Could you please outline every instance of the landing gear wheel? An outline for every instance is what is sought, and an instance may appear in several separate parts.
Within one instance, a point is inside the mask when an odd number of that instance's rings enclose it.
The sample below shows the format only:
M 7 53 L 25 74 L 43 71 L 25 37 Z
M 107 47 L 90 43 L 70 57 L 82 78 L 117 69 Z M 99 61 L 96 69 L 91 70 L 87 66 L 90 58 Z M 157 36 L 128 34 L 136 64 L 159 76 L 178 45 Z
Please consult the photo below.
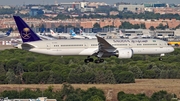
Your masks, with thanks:
M 85 59 L 84 61 L 85 63 L 89 63 L 91 61 L 89 59 Z
M 159 59 L 159 61 L 162 61 L 163 60 L 161 56 Z
M 98 59 L 94 61 L 96 62 L 94 63 L 100 63 L 100 60 Z
M 89 62 L 93 62 L 95 60 L 93 58 L 89 58 Z
M 88 58 L 83 61 L 86 63 L 93 62 L 94 60 L 92 57 L 91 59 L 88 55 Z
M 104 59 L 100 59 L 100 63 L 103 63 L 104 61 Z
M 104 61 L 104 59 L 99 59 L 95 60 L 95 63 L 103 63 Z

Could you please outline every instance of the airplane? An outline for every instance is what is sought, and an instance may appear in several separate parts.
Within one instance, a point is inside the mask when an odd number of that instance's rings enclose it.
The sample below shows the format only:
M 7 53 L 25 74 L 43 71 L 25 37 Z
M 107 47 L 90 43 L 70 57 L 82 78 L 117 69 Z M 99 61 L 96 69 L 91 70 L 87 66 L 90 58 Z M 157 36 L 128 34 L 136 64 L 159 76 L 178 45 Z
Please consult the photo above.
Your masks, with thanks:
M 7 37 L 9 36 L 12 31 L 12 28 L 11 28 L 5 33 L 0 33 L 0 38 Z
M 48 40 L 54 40 L 56 38 L 49 37 L 44 35 L 40 33 L 37 33 L 37 34 L 41 39 Z
M 72 36 L 67 33 L 54 33 L 54 31 L 52 30 L 50 30 L 52 38 L 53 37 L 59 39 L 61 38 L 66 39 L 70 39 L 71 37 Z
M 98 34 L 96 33 L 87 33 L 83 32 L 80 28 L 79 31 L 80 29 L 80 35 L 86 38 L 87 39 L 96 39 L 98 37 L 94 36 Z
M 81 55 L 83 56 L 87 56 L 87 58 L 83 60 L 86 63 L 92 62 L 99 63 L 103 63 L 104 59 L 102 58 L 108 57 L 115 56 L 120 59 L 126 59 L 130 58 L 135 54 L 143 54 L 141 55 L 148 54 L 160 54 L 160 56 L 159 60 L 163 60 L 162 59 L 161 57 L 165 55 L 165 53 L 169 53 L 174 51 L 174 49 L 171 45 L 170 47 L 167 42 L 162 40 L 156 39 L 105 39 L 101 37 L 96 35 L 97 39 L 87 40 L 76 40 L 78 39 L 70 40 L 41 40 L 37 34 L 27 25 L 21 17 L 17 16 L 13 16 L 19 31 L 21 37 L 24 43 L 16 45 L 16 48 L 23 49 L 32 52 L 50 55 L 62 56 L 66 56 L 70 55 L 73 56 L 77 56 Z M 91 56 L 96 56 L 97 58 L 95 61 Z
M 78 35 L 72 30 L 70 30 L 70 34 L 66 33 L 54 33 L 54 31 L 52 30 L 50 30 L 51 34 L 51 36 L 58 39 L 62 38 L 67 39 L 85 39 L 85 37 L 80 35 Z
M 85 39 L 85 37 L 80 35 L 78 35 L 72 30 L 70 30 L 71 39 Z

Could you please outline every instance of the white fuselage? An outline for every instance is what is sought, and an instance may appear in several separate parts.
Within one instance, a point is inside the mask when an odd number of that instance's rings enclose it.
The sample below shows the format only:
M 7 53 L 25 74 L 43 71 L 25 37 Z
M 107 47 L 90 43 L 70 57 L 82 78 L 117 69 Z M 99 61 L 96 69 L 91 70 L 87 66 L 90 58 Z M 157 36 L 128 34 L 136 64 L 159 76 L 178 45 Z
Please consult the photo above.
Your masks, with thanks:
M 83 55 L 87 56 L 92 55 L 97 52 L 98 52 L 98 44 L 97 40 L 91 39 L 93 40 L 79 40 L 73 39 L 75 40 L 48 40 L 29 42 L 23 43 L 21 47 L 21 45 L 16 46 L 19 48 L 20 48 L 33 52 L 51 55 Z M 174 49 L 174 48 L 170 46 L 168 46 L 167 42 L 161 40 L 155 39 L 107 39 L 108 44 L 109 43 L 117 49 L 119 50 L 124 49 L 131 49 L 133 50 L 133 54 L 160 54 L 169 53 L 175 50 Z M 105 49 L 109 52 L 111 51 L 113 52 L 114 50 L 109 49 Z
M 20 48 L 33 52 L 51 55 L 83 55 L 87 56 L 92 55 L 96 52 L 98 51 L 98 44 L 97 40 L 93 40 L 94 39 L 90 40 L 46 40 L 42 41 L 28 42 L 21 45 L 16 46 L 19 48 Z M 108 42 L 113 46 L 119 50 L 124 49 L 131 49 L 133 50 L 133 54 L 161 54 L 168 53 L 174 51 L 174 48 L 170 46 L 168 46 L 167 42 L 161 40 L 155 39 L 107 39 L 107 43 Z M 110 51 L 112 50 L 107 50 Z M 112 51 L 114 51 L 113 49 Z

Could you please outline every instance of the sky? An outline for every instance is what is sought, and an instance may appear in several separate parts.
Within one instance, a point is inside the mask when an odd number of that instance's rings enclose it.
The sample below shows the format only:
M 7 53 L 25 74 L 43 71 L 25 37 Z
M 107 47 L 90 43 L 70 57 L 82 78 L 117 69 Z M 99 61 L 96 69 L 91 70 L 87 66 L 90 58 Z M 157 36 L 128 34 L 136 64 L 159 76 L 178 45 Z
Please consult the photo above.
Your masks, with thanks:
M 135 3 L 158 3 L 156 2 L 163 3 L 167 3 L 176 4 L 180 4 L 180 0 L 86 0 L 84 1 L 88 1 L 92 2 L 93 1 L 104 2 L 109 4 L 113 4 L 118 2 L 122 2 Z M 54 4 L 55 0 L 4 0 L 0 0 L 0 5 L 16 5 L 31 4 Z M 83 0 L 56 0 L 58 3 L 65 2 L 81 1 Z

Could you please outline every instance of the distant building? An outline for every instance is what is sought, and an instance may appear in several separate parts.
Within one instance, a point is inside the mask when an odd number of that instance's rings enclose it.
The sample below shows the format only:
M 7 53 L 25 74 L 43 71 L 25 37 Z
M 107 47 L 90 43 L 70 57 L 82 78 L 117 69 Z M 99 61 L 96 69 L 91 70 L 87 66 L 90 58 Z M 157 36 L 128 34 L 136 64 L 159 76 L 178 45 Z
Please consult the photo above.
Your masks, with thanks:
M 11 9 L 11 7 L 9 6 L 3 6 L 4 9 Z
M 74 2 L 70 3 L 60 3 L 60 6 L 66 9 L 69 8 L 71 8 L 76 9 L 74 8 L 78 9 L 81 9 L 81 4 L 79 2 L 75 3 L 77 2 Z
M 81 12 L 94 12 L 95 10 L 95 8 L 83 8 L 82 7 Z
M 109 15 L 114 15 L 114 16 L 119 14 L 119 12 L 117 11 L 111 11 L 110 10 Z
M 155 30 L 155 33 L 158 38 L 169 38 L 174 37 L 175 33 L 174 34 L 174 30 Z
M 32 6 L 29 13 L 31 17 L 32 16 L 43 15 L 44 13 L 43 9 L 42 8 L 37 6 L 33 6 L 33 8 Z
M 119 5 L 118 8 L 119 11 L 125 11 L 138 12 L 144 12 L 144 5 Z
M 150 30 L 146 29 L 121 29 L 121 31 L 123 35 L 123 37 L 128 38 L 132 39 L 130 38 L 143 37 L 147 37 L 145 38 L 153 36 L 150 34 Z
M 97 7 L 102 6 L 109 5 L 104 2 L 90 2 L 87 4 L 88 7 L 99 8 Z
M 144 7 L 167 7 L 167 4 L 163 3 L 146 3 L 145 2 Z

